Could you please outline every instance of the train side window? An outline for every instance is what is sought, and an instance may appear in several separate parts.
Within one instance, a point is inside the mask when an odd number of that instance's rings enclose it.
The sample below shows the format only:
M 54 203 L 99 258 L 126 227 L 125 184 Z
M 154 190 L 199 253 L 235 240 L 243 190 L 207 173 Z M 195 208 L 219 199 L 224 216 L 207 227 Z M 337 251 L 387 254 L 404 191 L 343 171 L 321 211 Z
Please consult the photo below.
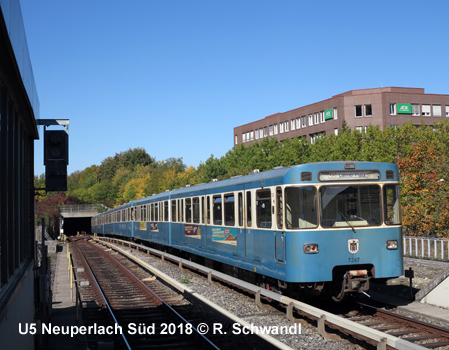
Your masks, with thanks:
M 140 214 L 141 208 L 142 207 L 138 206 L 136 207 L 135 208 L 135 221 L 140 221 L 141 213 Z
M 181 199 L 181 204 L 180 208 L 181 216 L 181 220 L 179 221 L 184 222 L 184 199 Z
M 276 209 L 277 223 L 277 227 L 278 229 L 282 229 L 283 227 L 283 202 L 282 189 L 281 187 L 277 187 L 276 192 Z
M 190 223 L 192 222 L 192 215 L 191 206 L 192 208 L 191 202 L 191 198 L 186 198 L 185 201 L 185 222 Z
M 202 219 L 202 223 L 206 223 L 206 211 L 205 202 L 205 198 L 203 195 L 201 198 L 201 207 L 202 213 L 201 217 Z
M 164 221 L 169 221 L 169 203 L 168 201 L 164 201 Z
M 257 191 L 256 196 L 256 210 L 257 226 L 261 228 L 271 228 L 272 224 L 271 196 L 271 191 L 266 189 Z
M 252 225 L 252 209 L 251 192 L 248 191 L 246 194 L 246 225 L 247 227 L 251 227 Z
M 241 228 L 243 225 L 243 195 L 240 191 L 238 194 L 238 224 Z
M 224 209 L 225 225 L 228 226 L 234 226 L 235 224 L 235 197 L 233 193 L 229 194 L 225 194 L 224 197 Z
M 155 221 L 159 221 L 159 203 L 155 202 L 157 203 L 154 203 L 154 219 Z
M 206 199 L 207 204 L 207 208 L 206 212 L 207 218 L 206 223 L 209 224 L 211 223 L 211 209 L 210 196 L 207 196 Z
M 221 195 L 216 195 L 218 196 L 213 196 L 213 223 L 216 225 L 222 225 L 223 220 L 222 217 L 222 200 Z
M 316 204 L 317 202 L 317 192 L 315 187 L 311 186 L 305 187 L 289 187 L 285 188 L 285 205 L 286 227 L 288 229 L 293 229 L 314 228 L 318 226 L 318 220 Z
M 399 197 L 399 185 L 385 185 L 383 191 L 384 189 L 384 209 L 385 223 L 388 225 L 396 225 L 401 224 L 400 202 Z
M 177 221 L 177 211 L 176 200 L 172 200 L 171 203 L 171 207 L 172 213 L 171 218 L 172 216 L 172 221 L 175 222 Z
M 200 223 L 200 206 L 199 197 L 194 197 L 193 200 L 193 223 Z

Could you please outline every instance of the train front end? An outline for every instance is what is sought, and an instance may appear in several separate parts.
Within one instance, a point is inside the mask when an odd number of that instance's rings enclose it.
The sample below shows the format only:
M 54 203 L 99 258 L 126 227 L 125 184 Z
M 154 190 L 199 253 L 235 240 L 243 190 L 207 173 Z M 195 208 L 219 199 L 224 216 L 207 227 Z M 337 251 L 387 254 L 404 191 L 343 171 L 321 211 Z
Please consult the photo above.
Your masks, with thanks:
M 379 279 L 383 280 L 400 276 L 403 270 L 398 170 L 395 164 L 363 162 L 328 162 L 330 163 L 310 164 L 292 173 L 292 185 L 285 188 L 285 203 L 286 229 L 289 231 L 286 236 L 286 252 L 290 260 L 287 265 L 287 280 L 298 281 L 296 285 L 302 294 L 320 294 L 324 292 L 332 294 L 334 300 L 339 301 L 349 294 L 368 293 L 371 279 Z

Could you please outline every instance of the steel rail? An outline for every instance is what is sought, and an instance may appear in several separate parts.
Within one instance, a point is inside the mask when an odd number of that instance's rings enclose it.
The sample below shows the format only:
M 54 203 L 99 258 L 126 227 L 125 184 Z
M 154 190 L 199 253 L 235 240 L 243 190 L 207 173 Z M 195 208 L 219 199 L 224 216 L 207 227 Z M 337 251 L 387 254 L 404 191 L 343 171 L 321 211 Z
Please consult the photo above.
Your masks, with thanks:
M 444 343 L 439 341 L 441 347 L 449 345 L 449 329 L 418 320 L 402 315 L 378 308 L 374 306 L 363 303 L 357 303 L 362 306 L 370 309 L 375 310 L 376 314 L 382 319 L 391 320 L 400 324 L 404 326 L 413 327 L 421 332 L 429 334 L 429 337 L 436 338 L 440 338 L 445 339 Z M 413 340 L 413 336 L 407 339 Z M 426 347 L 428 347 L 428 344 L 422 344 Z
M 404 350 L 424 350 L 426 348 L 418 344 L 413 343 L 352 321 L 283 295 L 269 291 L 258 286 L 238 279 L 204 266 L 155 249 L 131 242 L 119 240 L 114 238 L 101 237 L 97 239 L 103 242 L 108 241 L 124 242 L 130 247 L 134 246 L 137 249 L 143 249 L 156 256 L 176 262 L 181 267 L 188 267 L 194 270 L 198 270 L 207 275 L 210 281 L 213 277 L 222 280 L 246 290 L 253 292 L 256 296 L 256 302 L 260 307 L 260 295 L 287 306 L 287 316 L 291 321 L 295 321 L 292 315 L 293 308 L 318 320 L 318 331 L 323 337 L 327 338 L 328 336 L 325 330 L 325 324 L 332 326 L 333 328 L 342 329 L 359 335 L 377 345 L 379 349 L 384 349 L 388 346 L 395 349 Z M 186 287 L 176 283 L 175 287 L 182 292 L 188 291 Z M 130 258 L 134 258 L 122 249 L 115 247 L 114 248 Z M 157 271 L 152 270 L 153 273 L 159 276 Z
M 190 322 L 181 315 L 173 308 L 161 298 L 150 288 L 146 285 L 136 276 L 134 274 L 115 258 L 108 254 L 107 257 L 112 261 L 119 266 L 122 271 L 133 278 L 140 286 L 140 287 L 153 295 L 157 299 L 175 315 L 185 324 L 191 324 L 192 328 L 200 338 L 207 343 L 213 348 L 218 350 L 220 349 L 203 334 L 199 332 L 197 328 Z M 99 248 L 93 245 L 89 245 L 97 251 L 102 252 Z M 113 314 L 111 310 L 111 312 L 115 321 L 116 319 Z M 109 309 L 109 302 L 108 307 Z
M 76 243 L 74 245 L 78 250 L 81 254 L 80 255 L 89 271 L 89 273 L 96 285 L 98 290 L 99 291 L 110 314 L 116 324 L 120 326 L 116 317 L 111 307 L 110 306 L 108 301 L 92 270 L 90 265 L 85 256 L 82 250 L 78 247 Z M 128 341 L 125 336 L 124 332 L 121 332 L 122 339 L 127 349 L 131 350 L 131 348 Z

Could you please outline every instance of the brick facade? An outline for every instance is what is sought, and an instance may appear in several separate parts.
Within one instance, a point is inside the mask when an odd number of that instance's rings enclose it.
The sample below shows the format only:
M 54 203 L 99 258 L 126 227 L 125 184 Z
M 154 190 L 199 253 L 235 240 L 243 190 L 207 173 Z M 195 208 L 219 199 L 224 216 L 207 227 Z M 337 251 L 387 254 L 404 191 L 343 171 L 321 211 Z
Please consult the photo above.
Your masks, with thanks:
M 379 126 L 382 130 L 389 127 L 402 125 L 407 122 L 411 121 L 416 125 L 423 123 L 427 125 L 433 125 L 442 119 L 449 119 L 449 95 L 433 94 L 426 94 L 423 88 L 385 87 L 368 89 L 354 90 L 333 96 L 328 99 L 282 113 L 277 113 L 256 121 L 243 125 L 234 128 L 234 146 L 242 143 L 249 144 L 267 137 L 275 137 L 280 141 L 289 138 L 305 136 L 313 142 L 316 137 L 337 133 L 344 121 L 350 129 L 363 130 L 369 125 Z

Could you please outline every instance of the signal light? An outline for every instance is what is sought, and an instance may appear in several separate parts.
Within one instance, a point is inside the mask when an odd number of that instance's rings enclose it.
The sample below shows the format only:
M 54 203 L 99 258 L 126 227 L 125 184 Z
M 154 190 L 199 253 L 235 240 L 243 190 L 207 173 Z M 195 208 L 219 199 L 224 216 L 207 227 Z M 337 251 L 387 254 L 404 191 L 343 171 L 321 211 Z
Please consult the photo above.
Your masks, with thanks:
M 396 240 L 387 240 L 386 243 L 386 248 L 389 250 L 394 250 L 398 249 L 398 241 Z
M 308 244 L 304 244 L 303 249 L 304 253 L 307 254 L 315 254 L 319 252 L 318 245 L 317 243 L 310 243 Z

